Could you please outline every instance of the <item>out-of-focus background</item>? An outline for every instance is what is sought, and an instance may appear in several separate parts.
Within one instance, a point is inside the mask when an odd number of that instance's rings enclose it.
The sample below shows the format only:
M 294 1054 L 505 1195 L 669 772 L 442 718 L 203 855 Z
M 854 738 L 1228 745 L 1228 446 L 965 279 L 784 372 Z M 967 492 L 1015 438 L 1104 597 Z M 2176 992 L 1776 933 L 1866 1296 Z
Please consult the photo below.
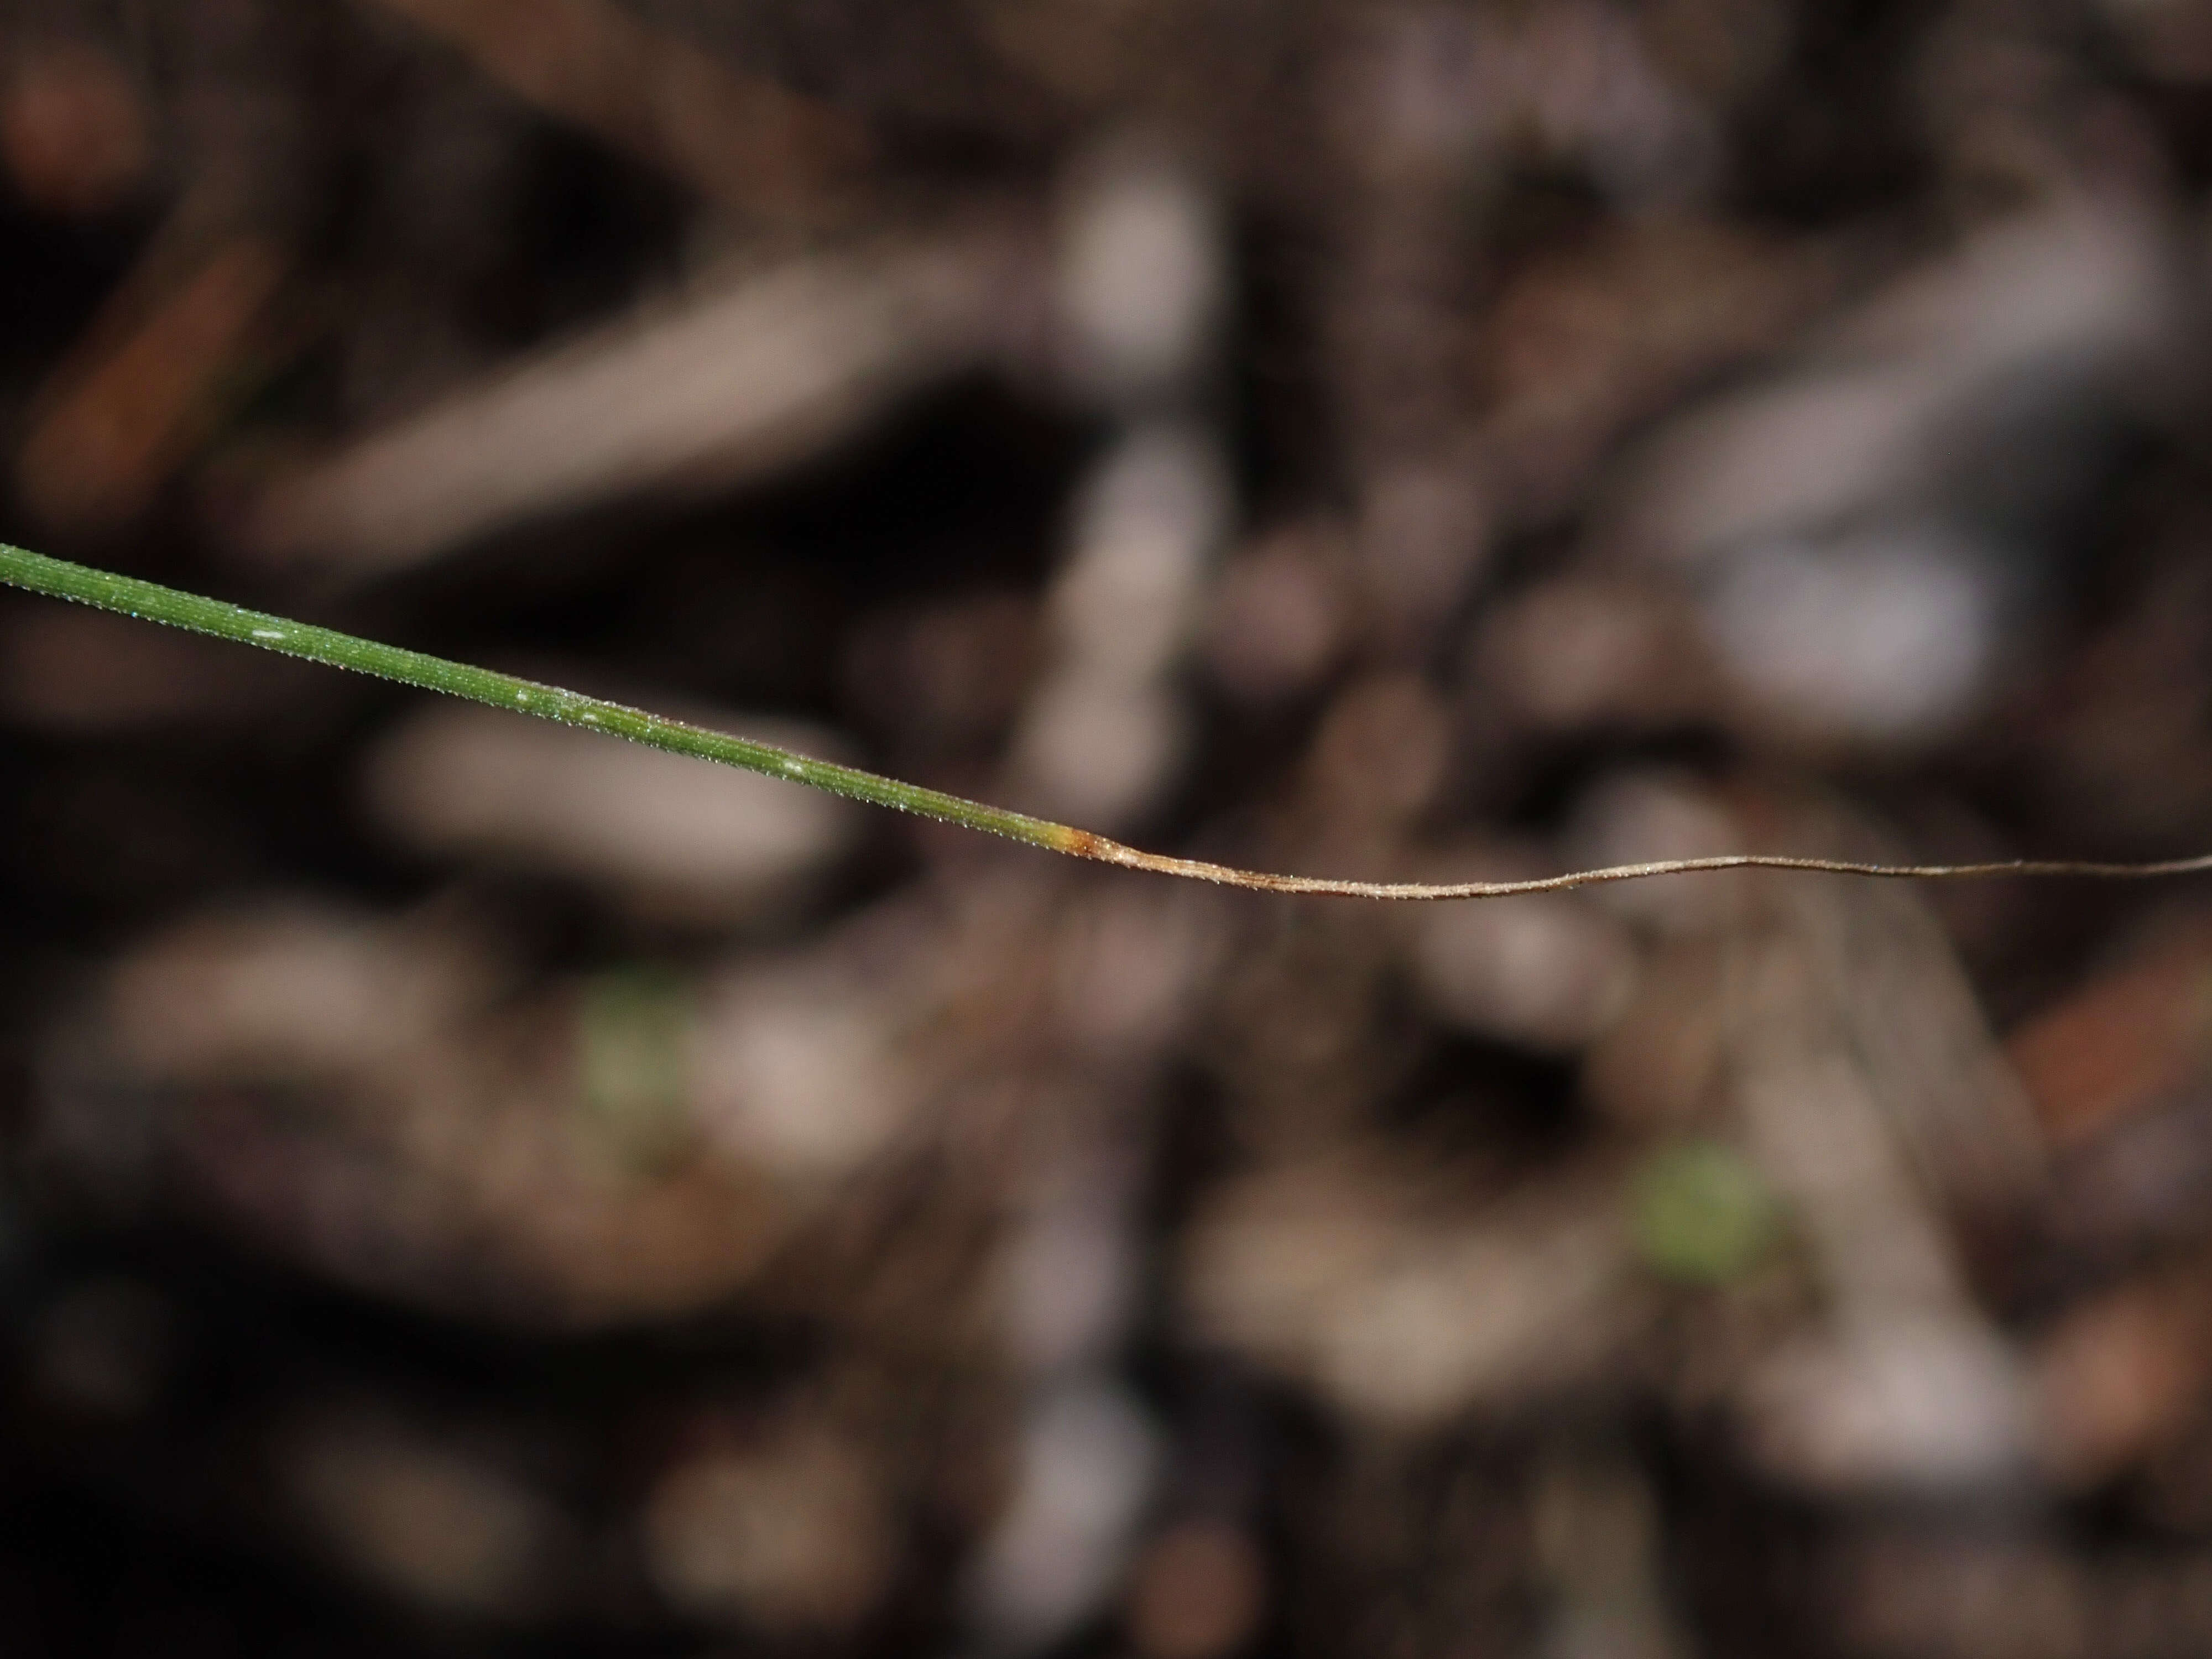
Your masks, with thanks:
M 1165 1659 L 2197 1655 L 2212 1650 L 2212 887 L 1699 878 L 1420 912 L 1227 894 L 1099 870 L 489 712 L 13 594 L 0 622 L 0 1647 L 20 1656 L 816 1655 Z M 718 724 L 1191 855 L 1309 872 L 1440 880 L 1735 849 L 1937 859 L 2166 857 L 2212 848 L 2212 3 L 2147 0 L 9 0 L 0 31 L 0 534 L 35 547 Z

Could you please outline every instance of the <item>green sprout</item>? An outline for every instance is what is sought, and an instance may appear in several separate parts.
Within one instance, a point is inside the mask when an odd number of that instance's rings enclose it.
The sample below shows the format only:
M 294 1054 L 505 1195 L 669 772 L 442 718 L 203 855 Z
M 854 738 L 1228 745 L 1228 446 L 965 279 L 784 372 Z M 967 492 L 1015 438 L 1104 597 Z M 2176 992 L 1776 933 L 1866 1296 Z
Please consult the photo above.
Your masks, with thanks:
M 1631 1185 L 1632 1229 L 1638 1249 L 1647 1264 L 1663 1277 L 1691 1284 L 1721 1285 L 1743 1278 L 1765 1258 L 1779 1235 L 1780 1205 L 1758 1170 L 1736 1150 L 1718 1141 L 1698 1140 L 1676 1144 L 1650 1156 L 1637 1170 Z

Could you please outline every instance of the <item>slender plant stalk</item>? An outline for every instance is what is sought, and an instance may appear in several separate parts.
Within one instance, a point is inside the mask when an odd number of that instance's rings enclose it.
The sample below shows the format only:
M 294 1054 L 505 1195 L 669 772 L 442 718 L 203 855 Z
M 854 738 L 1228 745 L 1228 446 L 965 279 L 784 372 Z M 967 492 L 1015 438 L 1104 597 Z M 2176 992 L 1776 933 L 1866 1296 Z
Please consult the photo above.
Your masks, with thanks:
M 532 681 L 363 639 L 0 544 L 0 582 L 46 595 L 622 738 L 663 750 L 753 771 L 870 804 L 927 817 L 1054 852 L 1161 874 L 1284 894 L 1401 901 L 1480 899 L 1547 892 L 1664 875 L 1759 867 L 1912 880 L 2032 876 L 2135 878 L 2212 872 L 2212 854 L 2142 864 L 2033 859 L 1958 865 L 1893 865 L 1804 857 L 1744 854 L 1633 863 L 1516 881 L 1440 884 L 1377 883 L 1267 873 L 1145 852 L 1091 833 Z

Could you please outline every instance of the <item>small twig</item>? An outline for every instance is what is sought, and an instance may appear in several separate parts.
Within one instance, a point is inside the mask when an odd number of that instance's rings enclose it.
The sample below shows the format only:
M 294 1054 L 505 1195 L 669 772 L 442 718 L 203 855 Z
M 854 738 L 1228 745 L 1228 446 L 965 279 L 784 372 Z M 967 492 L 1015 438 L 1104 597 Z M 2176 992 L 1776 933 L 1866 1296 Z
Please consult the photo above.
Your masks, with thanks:
M 1249 890 L 1299 895 L 1404 901 L 1490 898 L 1548 892 L 1664 875 L 1755 868 L 1911 879 L 2037 877 L 2138 878 L 2212 872 L 2212 854 L 2141 864 L 2036 859 L 1959 865 L 1899 865 L 1750 854 L 1660 860 L 1589 869 L 1528 880 L 1445 884 L 1380 883 L 1280 875 L 1144 852 L 1087 832 L 543 684 L 363 639 L 0 544 L 0 582 L 52 597 L 626 738 L 655 748 L 790 781 L 854 799 L 933 818 L 1052 851 L 1139 870 Z

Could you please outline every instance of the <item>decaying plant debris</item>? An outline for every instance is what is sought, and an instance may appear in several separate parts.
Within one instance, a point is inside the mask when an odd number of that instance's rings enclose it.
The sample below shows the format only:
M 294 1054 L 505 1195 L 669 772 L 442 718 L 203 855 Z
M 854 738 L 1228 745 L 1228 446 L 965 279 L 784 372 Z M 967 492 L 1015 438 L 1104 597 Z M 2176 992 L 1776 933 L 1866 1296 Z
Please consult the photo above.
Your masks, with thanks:
M 2212 901 L 2198 884 L 1905 889 L 1747 871 L 1413 913 L 1153 884 L 186 638 L 0 595 L 9 1018 L 0 1236 L 7 1386 L 0 1640 L 25 1652 L 963 1653 L 2185 1656 L 2212 1638 Z M 2212 846 L 2212 607 L 2203 434 L 2212 7 L 2163 3 L 1008 0 L 737 7 L 691 0 L 17 0 L 0 9 L 0 157 L 15 299 L 0 325 L 9 541 L 713 722 L 1202 859 L 1375 880 L 1513 880 L 1578 866 L 1759 849 L 1882 861 L 2177 858 Z

